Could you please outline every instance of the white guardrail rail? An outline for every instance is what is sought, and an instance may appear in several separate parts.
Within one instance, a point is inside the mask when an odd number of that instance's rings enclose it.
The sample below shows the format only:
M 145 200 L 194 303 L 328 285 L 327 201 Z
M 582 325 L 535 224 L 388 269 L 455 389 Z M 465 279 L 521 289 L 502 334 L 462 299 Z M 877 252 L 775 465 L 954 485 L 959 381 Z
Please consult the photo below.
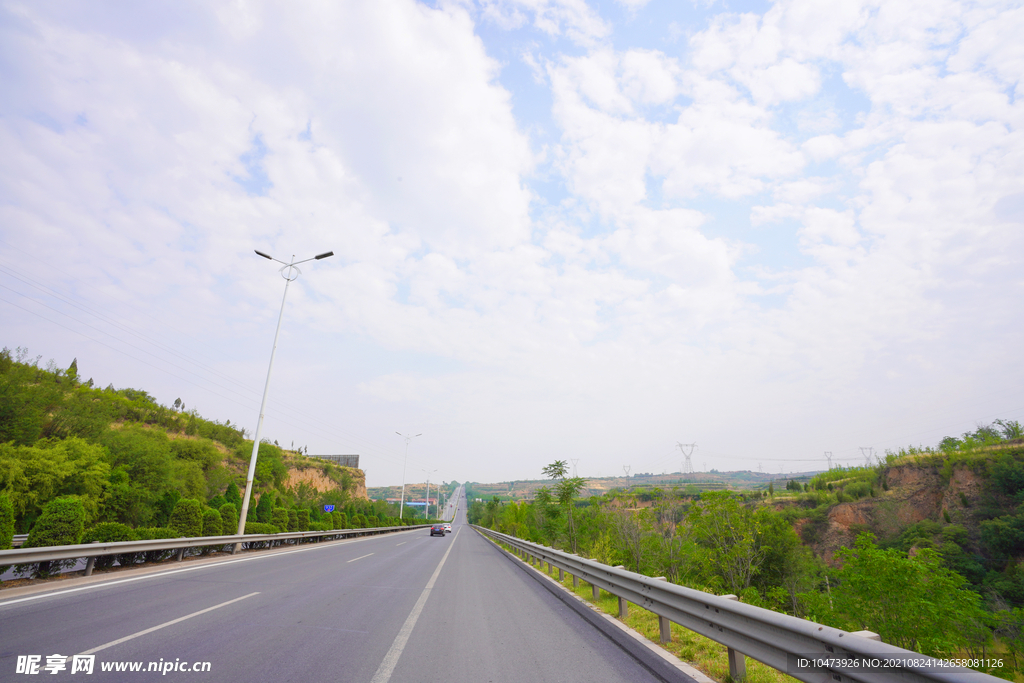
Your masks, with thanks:
M 673 622 L 728 647 L 731 677 L 738 682 L 745 677 L 745 655 L 807 683 L 855 682 L 860 683 L 990 683 L 1001 679 L 942 660 L 880 642 L 867 637 L 736 601 L 735 596 L 717 596 L 611 566 L 473 525 L 477 531 L 496 542 L 511 548 L 513 554 L 530 563 L 548 563 L 548 573 L 554 568 L 573 576 L 575 585 L 579 579 L 591 584 L 596 598 L 601 588 L 619 598 L 620 617 L 626 613 L 630 602 L 660 616 L 662 643 L 670 639 L 669 622 Z
M 274 534 L 253 534 L 115 542 L 97 542 L 86 544 L 0 550 L 0 567 L 24 564 L 30 564 L 47 561 L 89 559 L 84 575 L 91 575 L 96 557 L 116 554 L 142 553 L 155 551 L 178 550 L 177 559 L 181 561 L 187 548 L 244 544 L 266 544 L 268 548 L 292 541 L 299 543 L 310 540 L 331 540 L 370 535 L 375 535 L 426 528 L 431 525 L 411 525 L 408 526 L 333 530 L 325 531 L 286 532 Z

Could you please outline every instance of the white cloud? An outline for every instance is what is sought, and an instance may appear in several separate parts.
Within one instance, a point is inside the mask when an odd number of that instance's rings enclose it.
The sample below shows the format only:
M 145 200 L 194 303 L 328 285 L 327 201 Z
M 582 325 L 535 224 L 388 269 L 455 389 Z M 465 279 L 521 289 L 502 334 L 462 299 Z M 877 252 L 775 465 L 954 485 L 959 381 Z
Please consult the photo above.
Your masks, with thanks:
M 553 37 L 565 37 L 577 44 L 592 45 L 598 40 L 607 37 L 610 32 L 610 25 L 590 8 L 584 0 L 476 0 L 475 4 L 471 2 L 459 3 L 476 9 L 484 20 L 493 22 L 506 29 L 515 29 L 529 23 L 539 30 Z
M 257 247 L 283 257 L 335 249 L 336 258 L 309 264 L 289 292 L 274 410 L 316 404 L 271 428 L 301 431 L 300 419 L 321 419 L 310 431 L 329 450 L 347 442 L 341 422 L 370 440 L 421 424 L 439 441 L 418 447 L 468 468 L 488 434 L 519 426 L 491 459 L 518 464 L 445 477 L 531 477 L 535 459 L 585 448 L 596 464 L 643 453 L 685 437 L 745 456 L 767 439 L 780 456 L 828 449 L 850 423 L 874 434 L 906 415 L 920 421 L 921 394 L 937 397 L 936 414 L 967 414 L 982 383 L 1020 382 L 1013 360 L 1022 335 L 1016 318 L 1021 252 L 1019 197 L 1024 168 L 1020 107 L 1013 95 L 1024 61 L 1015 37 L 1023 14 L 1013 5 L 776 2 L 764 15 L 715 13 L 706 25 L 689 23 L 670 52 L 630 41 L 584 1 L 524 0 L 444 3 L 440 9 L 405 0 L 282 9 L 271 3 L 199 5 L 156 22 L 142 9 L 112 17 L 112 10 L 23 4 L 4 22 L 0 72 L 9 88 L 0 108 L 0 221 L 4 263 L 25 252 L 46 259 L 47 283 L 90 299 L 191 355 L 201 350 L 241 377 L 262 377 L 282 291 L 273 267 L 250 254 Z M 550 112 L 559 136 L 547 157 L 531 149 L 511 86 L 478 25 L 517 31 L 505 54 L 523 55 L 544 97 L 524 104 Z M 53 329 L 5 307 L 6 345 L 58 345 L 86 365 L 79 338 L 54 341 Z M 151 387 L 163 401 L 185 393 L 178 377 L 137 380 L 152 370 L 111 357 L 103 381 Z M 208 384 L 188 404 L 237 422 Z M 371 475 L 380 484 L 389 480 L 386 460 Z M 639 21 L 649 7 L 627 2 Z M 256 411 L 244 398 L 243 424 Z M 788 434 L 812 430 L 791 447 Z M 109 352 L 89 342 L 92 359 Z

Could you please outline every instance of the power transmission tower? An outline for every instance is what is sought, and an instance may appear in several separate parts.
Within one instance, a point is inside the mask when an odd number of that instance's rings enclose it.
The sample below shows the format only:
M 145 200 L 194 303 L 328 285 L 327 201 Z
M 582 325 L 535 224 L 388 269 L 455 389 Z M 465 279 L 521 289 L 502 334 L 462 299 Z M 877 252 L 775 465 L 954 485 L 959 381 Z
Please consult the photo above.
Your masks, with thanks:
M 623 466 L 624 471 L 627 478 L 630 476 L 630 472 L 631 466 L 627 465 Z
M 696 449 L 697 445 L 696 443 L 690 444 L 684 444 L 677 442 L 677 445 L 683 454 L 685 459 L 683 467 L 683 473 L 688 474 L 694 472 L 691 460 L 692 452 Z
M 866 466 L 870 467 L 871 463 L 871 459 L 874 454 L 874 447 L 860 447 L 860 450 L 865 458 Z
M 828 461 L 828 468 L 830 472 L 832 468 L 832 456 L 833 456 L 832 452 L 826 450 L 825 455 L 825 456 Z
M 579 461 L 578 457 L 574 459 L 569 459 L 572 463 L 573 467 L 573 475 L 575 479 L 578 476 L 577 473 L 577 464 Z

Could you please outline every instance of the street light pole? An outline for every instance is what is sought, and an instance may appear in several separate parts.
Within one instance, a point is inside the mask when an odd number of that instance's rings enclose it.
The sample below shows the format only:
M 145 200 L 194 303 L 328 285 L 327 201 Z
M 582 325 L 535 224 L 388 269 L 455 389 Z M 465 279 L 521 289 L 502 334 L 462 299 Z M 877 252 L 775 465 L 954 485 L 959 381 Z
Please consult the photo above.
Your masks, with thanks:
M 423 434 L 409 435 L 404 435 L 399 432 L 395 432 L 397 434 L 405 439 L 406 443 L 405 457 L 403 467 L 403 481 L 400 508 L 400 522 L 404 517 L 404 500 L 408 451 L 409 444 L 412 439 Z
M 431 474 L 435 473 L 438 469 L 430 470 L 422 469 L 427 475 L 427 493 L 425 514 L 425 518 L 429 520 L 429 506 L 430 508 L 429 499 L 429 478 Z
M 254 437 L 254 444 L 251 456 L 239 519 L 237 534 L 243 535 L 250 501 L 255 470 L 267 402 L 271 376 L 283 315 L 288 288 L 291 282 L 296 279 L 302 273 L 296 265 L 313 260 L 320 260 L 334 255 L 333 250 L 301 261 L 295 261 L 294 255 L 288 264 L 265 253 L 255 250 L 256 254 L 264 258 L 284 264 L 280 271 L 286 282 L 283 298 L 275 335 L 256 431 Z M 236 543 L 233 552 L 237 552 L 240 548 L 241 543 Z

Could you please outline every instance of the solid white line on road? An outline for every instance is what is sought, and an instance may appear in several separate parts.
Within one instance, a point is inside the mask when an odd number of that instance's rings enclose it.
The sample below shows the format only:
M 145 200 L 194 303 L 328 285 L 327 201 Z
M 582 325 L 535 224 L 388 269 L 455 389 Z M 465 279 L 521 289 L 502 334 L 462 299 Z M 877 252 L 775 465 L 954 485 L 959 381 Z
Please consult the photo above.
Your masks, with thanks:
M 413 608 L 377 671 L 371 680 L 371 683 L 388 683 L 414 627 L 423 609 L 432 589 L 462 527 L 453 536 L 452 541 Z
M 87 655 L 92 654 L 108 648 L 186 620 L 259 594 L 259 592 L 254 592 L 247 595 L 239 597 L 170 621 L 164 623 L 138 632 L 85 651 L 78 654 Z
M 371 556 L 375 553 L 369 553 L 369 554 L 349 560 L 346 562 L 349 563 Z
M 403 542 L 395 545 L 397 546 L 395 547 L 402 545 L 406 543 L 407 542 Z

